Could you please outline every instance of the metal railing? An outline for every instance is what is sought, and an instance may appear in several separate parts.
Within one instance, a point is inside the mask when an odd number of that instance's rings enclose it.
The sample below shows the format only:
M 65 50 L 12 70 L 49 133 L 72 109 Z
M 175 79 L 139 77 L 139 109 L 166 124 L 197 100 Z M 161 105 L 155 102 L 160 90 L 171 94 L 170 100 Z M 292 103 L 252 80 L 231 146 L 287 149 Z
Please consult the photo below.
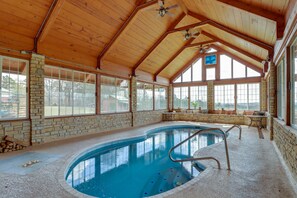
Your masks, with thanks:
M 240 132 L 239 137 L 240 140 L 241 138 L 241 134 L 242 130 L 240 126 L 238 125 L 234 125 L 231 127 L 225 132 L 222 129 L 218 128 L 213 128 L 203 129 L 196 132 L 170 149 L 168 154 L 170 159 L 174 162 L 196 161 L 201 160 L 213 160 L 217 162 L 218 168 L 219 169 L 221 169 L 221 167 L 220 163 L 216 158 L 212 157 L 204 157 L 194 158 L 178 159 L 174 159 L 171 154 L 173 150 L 189 140 L 195 136 L 202 133 L 213 133 L 222 135 L 224 140 L 226 156 L 227 162 L 228 170 L 232 170 L 230 168 L 230 164 L 228 148 L 226 137 L 226 133 L 227 133 L 234 128 L 239 128 Z M 216 132 L 218 131 L 219 133 Z

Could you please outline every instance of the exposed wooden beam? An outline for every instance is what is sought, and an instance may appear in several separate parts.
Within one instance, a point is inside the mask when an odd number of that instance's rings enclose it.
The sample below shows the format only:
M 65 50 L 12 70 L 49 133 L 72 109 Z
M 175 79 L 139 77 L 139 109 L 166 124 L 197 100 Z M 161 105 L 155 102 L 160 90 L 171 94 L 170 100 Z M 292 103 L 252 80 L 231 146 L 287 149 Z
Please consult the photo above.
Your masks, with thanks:
M 181 73 L 182 72 L 188 68 L 195 60 L 203 56 L 203 54 L 197 53 L 193 58 L 184 65 L 183 66 L 177 73 L 176 71 L 176 74 L 170 78 L 170 82 L 174 81 Z
M 203 21 L 196 23 L 181 27 L 173 29 L 167 33 L 173 33 L 185 30 L 191 29 L 196 27 L 200 27 L 208 24 L 209 22 L 210 21 L 207 20 Z
M 188 45 L 192 43 L 195 39 L 196 38 L 190 38 L 176 53 L 170 57 L 170 59 L 165 62 L 161 67 L 154 75 L 155 82 L 157 80 L 157 76 L 173 61 L 186 47 Z
M 270 53 L 268 54 L 273 54 L 274 48 L 275 47 L 271 45 L 261 41 L 255 38 L 249 36 L 245 34 L 239 32 L 235 30 L 218 23 L 205 17 L 190 11 L 187 14 L 199 20 L 204 20 L 210 25 L 217 28 L 229 33 L 244 40 L 254 44 L 262 48 L 267 50 Z
M 34 42 L 34 51 L 37 52 L 38 44 L 44 41 L 45 37 L 47 36 L 50 29 L 52 25 L 58 16 L 60 12 L 62 7 L 66 0 L 54 0 L 51 5 L 40 27 L 35 37 Z
M 246 61 L 239 57 L 235 55 L 234 54 L 227 51 L 216 45 L 211 45 L 211 47 L 222 52 L 228 56 L 230 56 L 230 57 L 235 59 L 236 60 L 241 63 L 258 72 L 262 75 L 260 76 L 264 76 L 263 69 L 247 61 Z
M 281 39 L 282 38 L 284 34 L 285 20 L 285 16 L 272 12 L 262 8 L 256 7 L 258 6 L 253 6 L 249 4 L 236 0 L 216 0 L 218 1 L 225 4 L 250 13 L 269 19 L 276 22 L 277 26 L 277 39 Z
M 202 45 L 209 44 L 214 42 L 214 40 L 206 41 L 192 44 L 190 43 L 194 41 L 193 40 L 196 40 L 194 39 L 192 40 L 190 40 L 179 50 L 167 61 L 163 65 L 154 75 L 154 79 L 156 80 L 158 75 L 165 69 L 166 69 L 169 65 L 177 56 L 183 52 L 183 50 L 187 48 L 194 47 Z
M 159 1 L 157 0 L 151 0 L 153 1 L 146 2 L 140 5 L 137 5 L 132 12 L 119 29 L 107 45 L 105 45 L 104 49 L 101 51 L 97 59 L 97 69 L 101 69 L 101 62 L 108 51 L 112 45 L 116 42 L 118 38 L 122 33 L 125 29 L 126 31 L 127 26 L 131 23 L 138 12 L 139 11 L 143 9 L 153 5 L 157 3 Z M 143 2 L 141 1 L 136 1 L 137 4 Z
M 239 48 L 234 45 L 219 38 L 205 31 L 202 31 L 201 34 L 202 34 L 214 40 L 215 40 L 220 43 L 236 51 L 237 51 L 242 54 L 259 62 L 262 62 L 263 60 L 263 59 L 248 52 L 240 48 Z
M 168 28 L 156 42 L 151 47 L 141 58 L 134 66 L 132 72 L 134 76 L 135 74 L 135 73 L 138 68 L 145 59 L 156 49 L 159 45 L 167 36 L 175 27 L 185 16 L 185 15 L 183 12 Z

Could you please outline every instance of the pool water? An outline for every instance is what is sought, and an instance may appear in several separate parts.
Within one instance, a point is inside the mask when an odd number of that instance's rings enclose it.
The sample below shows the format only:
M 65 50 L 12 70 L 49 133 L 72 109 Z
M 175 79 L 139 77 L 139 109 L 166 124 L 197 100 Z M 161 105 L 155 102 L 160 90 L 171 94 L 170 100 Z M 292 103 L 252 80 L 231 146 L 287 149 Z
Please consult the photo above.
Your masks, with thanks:
M 131 198 L 151 196 L 170 190 L 185 183 L 198 175 L 204 168 L 201 164 L 197 163 L 185 162 L 179 163 L 171 161 L 168 156 L 169 149 L 198 130 L 198 128 L 188 127 L 187 128 L 171 129 L 165 129 L 158 132 L 150 133 L 144 138 L 133 139 L 122 142 L 117 142 L 113 144 L 96 149 L 84 155 L 72 164 L 66 176 L 67 183 L 75 189 L 82 193 L 97 197 Z M 214 144 L 223 140 L 221 136 L 213 134 L 202 134 L 193 138 L 174 150 L 172 155 L 174 158 L 181 159 L 193 156 L 194 152 L 201 148 Z

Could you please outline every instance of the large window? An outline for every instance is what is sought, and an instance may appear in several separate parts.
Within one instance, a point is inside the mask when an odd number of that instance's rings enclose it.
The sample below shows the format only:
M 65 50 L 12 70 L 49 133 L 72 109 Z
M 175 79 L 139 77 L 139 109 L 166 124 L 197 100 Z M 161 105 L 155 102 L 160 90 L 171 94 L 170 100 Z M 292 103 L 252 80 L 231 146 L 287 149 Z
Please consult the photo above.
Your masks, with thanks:
M 153 110 L 153 86 L 154 85 L 145 83 L 139 82 L 137 82 L 137 111 L 152 110 Z
M 201 58 L 194 62 L 193 62 L 191 66 L 182 73 L 182 75 L 178 76 L 174 82 L 175 83 L 187 82 L 196 81 L 201 81 L 202 79 L 202 62 Z
M 156 86 L 155 87 L 155 109 L 157 110 L 161 109 L 165 109 L 169 108 L 167 106 L 167 89 L 166 87 Z
M 292 121 L 292 125 L 294 125 L 294 127 L 297 127 L 297 91 L 297 39 L 292 46 L 291 48 L 292 62 L 292 67 L 291 71 L 292 75 L 292 85 L 291 90 L 292 88 L 291 98 L 292 96 L 291 103 L 292 108 L 291 106 L 292 113 L 291 111 L 292 116 L 291 116 Z
M 193 86 L 191 87 L 190 88 L 190 107 L 191 109 L 195 109 L 201 107 L 203 109 L 207 109 L 207 86 Z
M 195 62 L 192 66 L 193 76 L 193 81 L 201 81 L 202 79 L 202 60 L 201 58 Z
M 246 77 L 246 66 L 233 59 L 233 78 L 242 78 Z
M 284 119 L 285 114 L 286 110 L 286 105 L 285 107 L 286 101 L 286 75 L 285 69 L 284 60 L 281 60 L 281 61 L 277 68 L 277 110 L 278 116 L 280 119 Z
M 260 87 L 259 83 L 256 83 L 252 84 L 237 84 L 237 110 L 260 110 Z
M 44 101 L 45 107 L 45 116 L 60 116 L 71 115 L 94 114 L 95 112 L 96 103 L 95 92 L 95 87 L 96 78 L 95 74 L 86 73 L 54 67 L 46 66 L 45 69 L 44 87 L 45 93 Z
M 184 109 L 188 109 L 188 87 L 175 87 L 174 90 L 174 99 L 173 97 L 174 103 L 174 109 L 180 108 Z
M 111 77 L 103 76 L 101 76 L 101 113 L 110 113 L 121 112 L 125 112 L 129 111 L 129 81 L 123 79 Z
M 0 119 L 14 119 L 23 118 L 27 117 L 27 95 L 28 97 L 27 90 L 27 77 L 28 61 L 0 56 L 0 100 Z
M 234 85 L 219 85 L 215 86 L 215 109 L 219 109 L 223 108 L 226 110 L 233 110 L 235 109 L 234 94 L 235 88 L 234 90 Z
M 225 55 L 221 55 L 220 58 L 220 79 L 228 79 L 232 78 L 232 59 L 229 57 Z

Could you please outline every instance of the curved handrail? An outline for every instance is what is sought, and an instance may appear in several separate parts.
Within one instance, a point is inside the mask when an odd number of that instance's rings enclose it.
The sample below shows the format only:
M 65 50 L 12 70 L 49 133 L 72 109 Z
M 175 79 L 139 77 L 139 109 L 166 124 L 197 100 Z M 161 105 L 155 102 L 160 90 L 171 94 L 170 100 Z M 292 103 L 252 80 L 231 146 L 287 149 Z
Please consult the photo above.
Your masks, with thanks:
M 202 129 L 196 132 L 184 140 L 180 142 L 176 145 L 174 146 L 170 149 L 168 154 L 170 159 L 174 162 L 194 161 L 197 160 L 207 160 L 211 159 L 216 161 L 218 165 L 218 169 L 220 169 L 220 163 L 216 158 L 212 157 L 193 158 L 189 158 L 178 160 L 174 159 L 171 154 L 174 149 L 178 147 L 182 144 L 186 142 L 195 136 L 203 132 L 215 131 L 214 130 L 221 132 L 219 134 L 223 136 L 225 145 L 225 149 L 227 162 L 228 170 L 232 170 L 230 168 L 229 154 L 228 151 L 228 147 L 226 138 L 226 134 L 222 129 L 218 128 L 209 128 L 207 129 Z
M 239 125 L 234 125 L 227 130 L 226 131 L 225 133 L 227 134 L 228 132 L 234 128 L 238 128 L 239 130 L 239 140 L 241 140 L 242 131 L 242 127 Z

